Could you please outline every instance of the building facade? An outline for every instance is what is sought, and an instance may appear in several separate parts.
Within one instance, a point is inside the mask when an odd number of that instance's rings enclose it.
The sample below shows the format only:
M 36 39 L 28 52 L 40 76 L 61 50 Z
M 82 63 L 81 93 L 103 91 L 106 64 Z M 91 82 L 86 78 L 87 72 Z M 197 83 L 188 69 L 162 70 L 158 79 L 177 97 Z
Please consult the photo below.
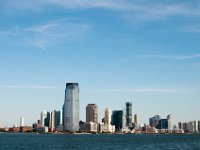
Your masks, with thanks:
M 167 116 L 168 124 L 168 129 L 171 130 L 173 129 L 173 118 L 172 114 L 171 114 Z
M 196 133 L 197 131 L 197 122 L 195 121 L 190 121 L 192 122 L 188 122 L 188 132 L 191 133 Z
M 153 116 L 155 117 L 149 118 L 149 125 L 152 127 L 158 128 L 159 122 L 161 119 L 162 118 L 158 115 Z
M 111 124 L 115 126 L 115 131 L 118 132 L 122 132 L 126 125 L 126 116 L 123 110 L 116 110 L 112 112 L 111 120 Z
M 24 125 L 24 117 L 20 117 L 20 127 L 23 127 Z
M 54 125 L 57 130 L 58 128 L 62 123 L 62 118 L 61 111 L 58 111 L 54 110 L 55 116 L 55 118 Z
M 111 132 L 109 133 L 115 132 L 115 126 L 112 126 L 111 123 L 111 113 L 109 108 L 106 108 L 104 114 L 104 122 L 98 126 L 100 126 L 100 132 Z
M 45 119 L 44 120 L 44 125 L 45 127 L 49 127 L 50 125 L 50 112 L 47 111 L 47 115 Z
M 51 121 L 50 126 L 52 133 L 55 129 L 55 111 L 52 111 L 51 114 L 51 120 L 50 123 Z
M 105 123 L 105 124 L 110 125 L 111 123 L 111 115 L 110 110 L 111 109 L 107 108 L 106 107 L 104 115 Z
M 183 129 L 183 125 L 182 122 L 178 122 L 178 127 L 179 129 Z
M 96 104 L 88 104 L 86 108 L 86 121 L 87 123 L 92 122 L 96 124 L 98 124 L 98 108 Z
M 50 113 L 49 112 L 45 110 L 46 111 L 42 111 L 40 114 L 40 122 L 41 126 L 45 127 L 49 127 L 50 123 Z
M 138 124 L 138 115 L 136 113 L 134 116 L 134 122 L 137 127 Z
M 126 102 L 126 125 L 127 127 L 131 127 L 132 125 L 132 103 L 130 102 Z
M 168 119 L 161 119 L 159 122 L 158 127 L 157 125 L 157 129 L 168 129 Z
M 65 95 L 65 99 L 63 107 L 63 122 L 64 130 L 67 131 L 71 132 L 75 132 L 79 131 L 79 108 L 80 110 L 79 101 L 79 87 L 78 83 L 68 83 L 66 84 Z

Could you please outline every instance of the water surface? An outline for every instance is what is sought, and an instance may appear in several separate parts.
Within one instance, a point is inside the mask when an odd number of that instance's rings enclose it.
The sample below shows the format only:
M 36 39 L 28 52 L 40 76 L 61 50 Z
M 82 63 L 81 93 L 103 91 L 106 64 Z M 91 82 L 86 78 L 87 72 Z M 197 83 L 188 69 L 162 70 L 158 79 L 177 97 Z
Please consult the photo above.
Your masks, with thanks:
M 178 150 L 176 149 L 185 150 L 200 150 L 200 135 L 196 134 L 197 135 L 185 135 L 187 134 L 181 135 L 110 135 L 106 134 L 90 135 L 73 135 L 61 134 L 57 135 L 49 134 L 22 134 L 0 133 L 0 149 L 5 150 L 65 150 L 69 149 L 76 150 L 92 150 L 96 149 L 101 150 L 105 149 L 114 150 L 118 149 L 125 150 Z

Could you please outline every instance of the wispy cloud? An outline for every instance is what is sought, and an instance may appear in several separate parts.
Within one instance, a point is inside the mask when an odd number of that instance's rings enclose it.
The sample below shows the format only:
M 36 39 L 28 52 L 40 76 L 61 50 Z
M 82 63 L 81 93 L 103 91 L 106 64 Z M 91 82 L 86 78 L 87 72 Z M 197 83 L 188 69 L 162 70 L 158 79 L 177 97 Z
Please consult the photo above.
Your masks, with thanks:
M 7 9 L 11 9 L 11 10 L 15 9 L 30 10 L 30 9 L 35 10 L 41 10 L 41 11 L 47 6 L 52 6 L 63 7 L 67 9 L 87 9 L 100 8 L 104 8 L 112 10 L 118 10 L 124 13 L 126 17 L 130 19 L 147 20 L 154 20 L 166 18 L 170 16 L 200 16 L 200 12 L 199 5 L 191 1 L 174 1 L 168 2 L 164 1 L 146 0 L 92 0 L 41 0 L 33 0 L 35 1 L 29 0 L 20 0 L 16 1 L 10 0 L 3 0 L 6 2 L 4 2 L 7 7 Z
M 196 33 L 200 33 L 200 24 L 197 24 L 193 25 L 189 25 L 181 28 L 180 31 L 187 32 Z
M 162 88 L 121 88 L 105 89 L 99 89 L 94 91 L 112 92 L 121 92 L 136 93 L 173 93 L 182 92 L 191 91 L 191 89 L 177 88 L 166 88 L 160 87 Z
M 131 6 L 127 5 L 128 2 L 129 4 L 129 0 L 91 0 L 59 0 L 61 1 L 55 0 L 35 0 L 34 2 L 31 0 L 20 0 L 16 1 L 8 0 L 4 0 L 7 7 L 7 8 L 24 9 L 34 9 L 38 10 L 43 7 L 51 5 L 63 7 L 71 9 L 78 9 L 93 8 L 97 8 L 97 7 L 101 8 L 120 9 L 124 9 Z
M 21 89 L 51 89 L 52 87 L 51 86 L 41 85 L 0 85 L 0 88 L 6 88 Z
M 200 58 L 200 54 L 195 54 L 193 55 L 143 55 L 139 57 L 143 58 L 147 58 L 160 59 L 164 59 L 179 60 L 186 60 L 195 59 L 199 59 Z
M 19 40 L 19 36 L 24 42 L 22 42 L 36 47 L 37 47 L 41 49 L 46 49 L 48 45 L 51 45 L 68 41 L 70 38 L 70 40 L 83 37 L 90 29 L 91 27 L 90 25 L 83 23 L 79 23 L 66 19 L 62 19 L 58 20 L 54 20 L 44 24 L 26 27 L 22 28 L 23 27 L 16 27 L 13 29 L 6 31 L 0 31 L 0 36 L 3 36 L 18 37 Z

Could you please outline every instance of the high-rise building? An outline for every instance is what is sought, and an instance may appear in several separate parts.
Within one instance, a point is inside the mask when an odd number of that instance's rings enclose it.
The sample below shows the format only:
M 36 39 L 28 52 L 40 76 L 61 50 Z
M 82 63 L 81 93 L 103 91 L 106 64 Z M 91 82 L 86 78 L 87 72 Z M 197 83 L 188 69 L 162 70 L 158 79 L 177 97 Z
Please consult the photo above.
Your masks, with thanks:
M 111 125 L 111 116 L 110 109 L 108 108 L 105 109 L 104 118 L 102 119 L 102 123 L 99 123 L 98 127 L 98 131 L 101 132 L 107 132 L 105 133 L 109 132 L 110 133 L 115 132 L 115 126 L 113 125 Z
M 132 103 L 130 102 L 126 102 L 126 125 L 127 127 L 131 127 L 132 125 Z
M 197 125 L 196 121 L 192 121 L 187 123 L 188 127 L 188 131 L 189 133 L 193 133 L 197 132 Z
M 86 121 L 87 123 L 92 122 L 96 124 L 98 124 L 98 109 L 96 104 L 88 104 L 86 108 Z
M 65 131 L 69 131 L 74 132 L 79 131 L 79 90 L 78 83 L 68 83 L 66 84 L 65 95 L 65 99 L 63 107 L 63 123 L 64 129 Z
M 40 122 L 41 126 L 44 126 L 44 122 L 46 121 L 44 121 L 47 116 L 47 111 L 45 110 L 46 111 L 42 111 L 40 114 Z
M 188 123 L 182 123 L 182 129 L 185 131 L 183 132 L 188 132 Z
M 200 121 L 198 121 L 198 131 L 200 134 Z
M 46 111 L 42 111 L 40 114 L 40 123 L 42 126 L 49 127 L 50 123 L 50 113 L 49 112 L 45 110 Z
M 51 131 L 54 131 L 56 128 L 56 131 L 61 124 L 61 111 L 57 111 L 55 110 L 51 112 L 51 121 L 50 125 Z
M 110 125 L 111 123 L 111 116 L 110 109 L 108 108 L 105 109 L 105 115 L 104 113 L 105 117 L 104 120 L 105 118 L 105 124 Z
M 158 128 L 159 122 L 161 119 L 162 118 L 158 115 L 153 116 L 155 117 L 149 118 L 149 125 L 152 127 Z
M 182 122 L 178 122 L 178 127 L 179 129 L 183 129 L 183 125 Z
M 50 125 L 50 112 L 47 111 L 47 116 L 44 121 L 44 125 L 45 127 L 49 127 Z
M 160 121 L 159 119 L 159 125 L 158 123 L 157 129 L 168 129 L 168 119 L 161 119 Z
M 51 131 L 54 131 L 55 129 L 55 111 L 52 111 L 51 114 L 51 121 L 50 125 Z
M 62 118 L 61 111 L 58 111 L 54 110 L 55 116 L 55 117 L 54 121 L 55 119 L 54 124 L 54 125 L 56 129 L 62 124 L 61 120 L 62 122 Z
M 126 124 L 126 116 L 123 110 L 116 110 L 112 112 L 111 120 L 111 124 L 114 125 L 115 125 L 115 130 L 116 132 L 120 132 L 125 128 Z
M 20 117 L 20 127 L 23 127 L 24 125 L 24 117 Z
M 167 116 L 168 124 L 168 129 L 172 130 L 173 128 L 173 118 L 172 114 L 171 114 Z
M 136 113 L 134 116 L 134 121 L 135 125 L 138 125 L 138 115 Z
M 64 130 L 64 111 L 65 113 L 64 109 L 65 105 L 63 103 L 62 110 L 62 124 Z

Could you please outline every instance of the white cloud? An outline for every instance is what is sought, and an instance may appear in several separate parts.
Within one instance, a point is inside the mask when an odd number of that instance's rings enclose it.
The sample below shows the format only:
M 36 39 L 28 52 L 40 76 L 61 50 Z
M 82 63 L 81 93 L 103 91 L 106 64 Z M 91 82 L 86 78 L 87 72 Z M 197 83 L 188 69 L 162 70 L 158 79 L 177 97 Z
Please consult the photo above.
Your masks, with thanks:
M 199 6 L 194 3 L 190 1 L 176 1 L 168 2 L 164 1 L 146 0 L 41 0 L 33 0 L 35 1 L 29 0 L 19 0 L 15 1 L 11 0 L 7 0 L 4 2 L 7 6 L 7 9 L 11 9 L 11 12 L 13 8 L 17 9 L 26 10 L 28 9 L 30 12 L 30 9 L 43 11 L 45 7 L 51 6 L 55 6 L 62 7 L 68 9 L 83 9 L 100 8 L 104 8 L 112 10 L 118 10 L 124 13 L 125 16 L 130 19 L 147 20 L 153 20 L 162 19 L 167 17 L 176 15 L 187 16 L 198 16 L 200 15 L 200 11 Z
M 13 32 L 9 31 L 0 31 L 0 36 L 9 36 L 13 34 Z
M 147 58 L 160 59 L 165 59 L 180 60 L 185 60 L 196 59 L 200 58 L 200 54 L 196 54 L 192 55 L 143 55 L 139 57 L 143 58 Z
M 174 93 L 181 92 L 192 91 L 196 91 L 196 89 L 192 89 L 178 88 L 166 88 L 160 87 L 162 88 L 118 88 L 114 89 L 116 88 L 110 89 L 98 89 L 94 91 L 112 92 L 121 92 L 136 93 Z
M 200 24 L 198 24 L 194 25 L 186 26 L 181 29 L 180 30 L 180 31 L 187 32 L 196 33 L 200 33 Z
M 52 87 L 51 86 L 41 85 L 0 85 L 0 88 L 7 88 L 22 89 L 51 89 Z
M 44 24 L 26 27 L 22 28 L 23 27 L 17 27 L 13 29 L 6 31 L 0 31 L 0 36 L 21 37 L 17 39 L 21 39 L 24 41 L 21 43 L 25 43 L 36 47 L 40 49 L 45 49 L 50 45 L 51 45 L 64 42 L 70 39 L 71 40 L 79 38 L 81 38 L 90 30 L 91 26 L 87 24 L 83 23 L 79 23 L 66 19 L 61 19 L 59 20 L 55 20 Z
M 93 8 L 99 7 L 104 8 L 120 9 L 124 9 L 126 7 L 131 7 L 125 3 L 128 3 L 128 0 L 90 0 L 41 0 L 33 0 L 35 1 L 29 0 L 17 0 L 19 1 L 6 0 L 4 3 L 6 4 L 8 8 L 23 9 L 32 9 L 41 10 L 39 9 L 46 6 L 53 5 L 63 7 L 71 9 L 76 9 Z

